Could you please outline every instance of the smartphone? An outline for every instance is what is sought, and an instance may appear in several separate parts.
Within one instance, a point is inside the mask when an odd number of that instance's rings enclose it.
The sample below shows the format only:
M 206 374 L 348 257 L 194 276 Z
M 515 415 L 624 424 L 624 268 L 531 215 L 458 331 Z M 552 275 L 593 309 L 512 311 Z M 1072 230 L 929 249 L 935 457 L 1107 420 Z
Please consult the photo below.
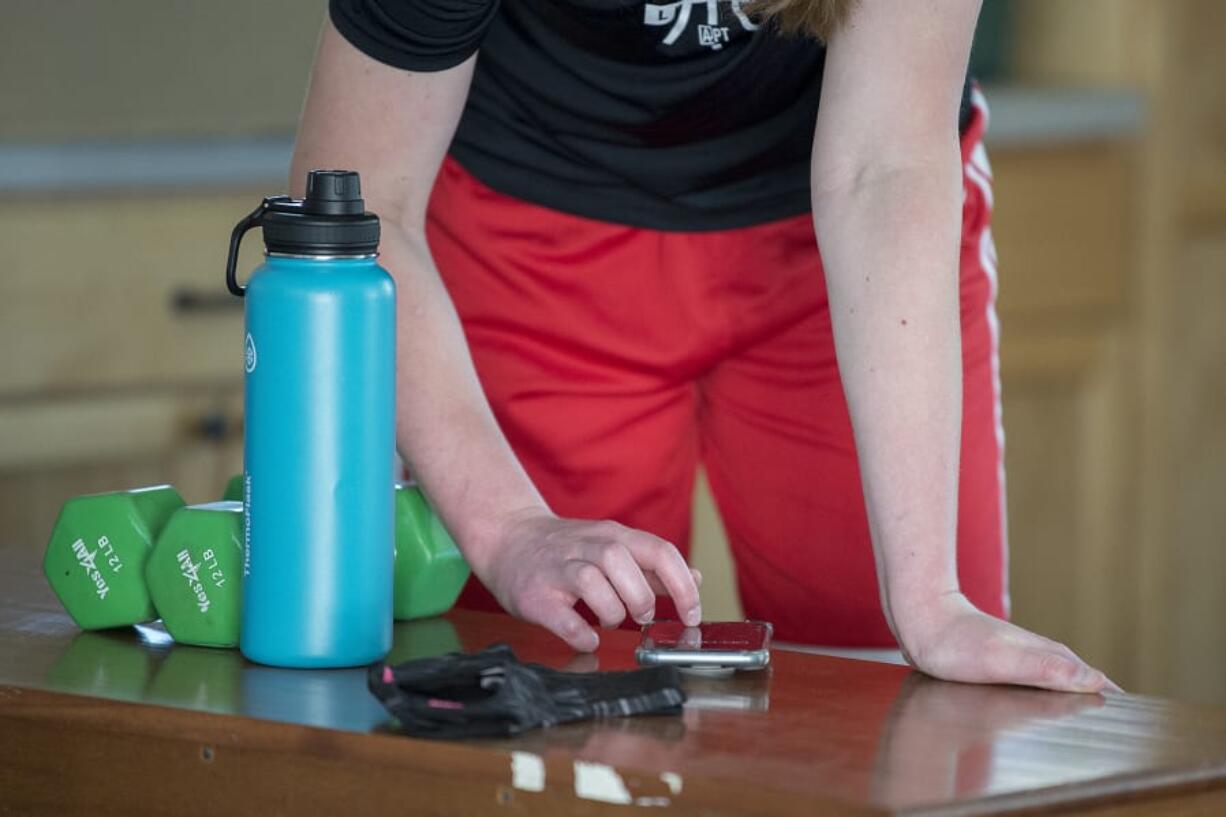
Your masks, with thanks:
M 688 627 L 679 621 L 663 620 L 643 625 L 640 643 L 635 653 L 638 663 L 645 666 L 667 664 L 685 668 L 756 670 L 768 666 L 770 657 L 769 645 L 773 629 L 771 623 L 758 621 L 704 622 L 695 627 Z

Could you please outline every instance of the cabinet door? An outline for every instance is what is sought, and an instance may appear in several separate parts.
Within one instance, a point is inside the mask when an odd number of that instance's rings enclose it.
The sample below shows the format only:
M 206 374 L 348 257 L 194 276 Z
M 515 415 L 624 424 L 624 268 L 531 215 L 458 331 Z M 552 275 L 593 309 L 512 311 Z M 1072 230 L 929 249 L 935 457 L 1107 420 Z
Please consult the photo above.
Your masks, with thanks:
M 1135 459 L 1135 380 L 1129 377 L 1129 354 L 1137 332 L 1130 304 L 1135 244 L 1128 227 L 1133 217 L 1134 153 L 1128 143 L 1098 143 L 1017 149 L 994 153 L 997 208 L 993 218 L 1000 265 L 1001 342 L 1012 607 L 1015 622 L 1067 643 L 1122 684 L 1131 685 L 1135 672 L 1128 646 L 1136 600 L 1131 537 L 1137 525 L 1130 468 Z
M 0 202 L 0 245 L 7 249 L 0 281 L 0 345 L 11 353 L 0 356 L 0 545 L 43 546 L 63 500 L 73 495 L 171 482 L 193 503 L 218 498 L 227 476 L 241 469 L 242 302 L 224 290 L 224 258 L 232 225 L 260 197 L 254 192 L 217 192 L 191 197 L 160 193 L 37 199 Z M 258 234 L 244 249 L 242 269 L 249 271 L 259 257 Z
M 225 291 L 224 264 L 231 228 L 260 198 L 255 192 L 190 197 L 166 195 L 40 200 L 0 203 L 0 244 L 5 253 L 0 281 L 0 349 L 0 400 L 49 394 L 89 396 L 94 390 L 135 389 L 173 384 L 234 383 L 242 376 L 243 333 L 242 301 Z M 243 276 L 256 265 L 262 248 L 258 233 L 245 242 L 239 270 Z
M 228 477 L 242 470 L 241 390 L 236 387 L 197 390 L 153 391 L 138 393 L 0 403 L 0 547 L 44 547 L 62 503 L 71 496 L 165 483 L 174 484 L 190 504 L 219 499 Z

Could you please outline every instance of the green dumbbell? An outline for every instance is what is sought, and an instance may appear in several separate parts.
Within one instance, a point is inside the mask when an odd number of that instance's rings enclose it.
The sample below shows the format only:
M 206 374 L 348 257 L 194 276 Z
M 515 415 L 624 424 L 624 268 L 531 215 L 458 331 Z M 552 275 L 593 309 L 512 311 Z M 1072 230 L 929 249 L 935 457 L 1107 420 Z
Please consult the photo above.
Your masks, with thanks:
M 468 578 L 470 571 L 454 541 L 433 511 L 418 487 L 411 483 L 397 483 L 395 493 L 395 520 L 394 617 L 399 620 L 410 620 L 440 615 L 453 605 Z M 242 499 L 244 482 L 242 474 L 228 480 L 224 495 L 225 499 Z
M 224 493 L 221 498 L 224 501 L 234 501 L 241 502 L 245 501 L 244 493 L 245 489 L 244 475 L 240 474 L 230 478 L 225 487 Z
M 394 618 L 402 621 L 441 615 L 454 604 L 470 574 L 470 569 L 452 538 L 417 487 L 411 484 L 397 484 L 395 494 L 395 556 L 393 610 Z
M 145 567 L 145 580 L 154 605 L 167 630 L 176 642 L 211 647 L 230 647 L 238 645 L 241 609 L 241 585 L 244 554 L 243 507 L 239 502 L 224 501 L 180 508 L 171 517 L 159 535 Z
M 55 524 L 44 558 L 44 572 L 54 592 L 79 628 L 90 630 L 129 625 L 154 619 L 156 614 L 145 583 L 144 569 L 154 541 L 174 511 L 184 506 L 184 500 L 173 487 L 162 486 L 76 497 L 65 503 Z

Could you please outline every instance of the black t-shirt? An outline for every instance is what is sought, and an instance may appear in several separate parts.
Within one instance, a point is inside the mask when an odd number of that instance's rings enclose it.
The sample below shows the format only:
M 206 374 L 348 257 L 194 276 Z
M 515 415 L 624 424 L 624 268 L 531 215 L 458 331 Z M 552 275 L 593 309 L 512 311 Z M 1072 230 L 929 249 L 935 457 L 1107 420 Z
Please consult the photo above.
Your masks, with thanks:
M 680 0 L 658 4 L 639 0 L 479 0 L 330 0 L 331 19 L 341 34 L 362 52 L 390 66 L 421 72 L 442 70 L 460 63 L 480 49 L 470 95 L 449 152 L 467 170 L 490 187 L 523 200 L 594 219 L 664 230 L 712 230 L 748 226 L 806 212 L 809 208 L 809 158 L 824 61 L 824 46 L 812 39 L 782 36 L 753 22 L 742 9 L 742 0 Z

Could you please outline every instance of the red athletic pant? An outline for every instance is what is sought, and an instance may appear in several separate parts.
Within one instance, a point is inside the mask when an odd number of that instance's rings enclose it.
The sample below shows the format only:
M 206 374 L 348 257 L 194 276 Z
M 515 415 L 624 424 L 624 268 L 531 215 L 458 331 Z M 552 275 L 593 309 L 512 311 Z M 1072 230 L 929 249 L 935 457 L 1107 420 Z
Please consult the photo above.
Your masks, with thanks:
M 688 554 L 694 478 L 701 463 L 727 530 L 741 601 L 748 617 L 773 621 L 778 639 L 835 646 L 893 646 L 881 608 L 852 430 L 836 362 L 824 277 L 810 214 L 730 231 L 664 232 L 596 221 L 537 206 L 489 189 L 449 157 L 440 172 L 428 213 L 428 244 L 462 320 L 484 391 L 515 452 L 552 508 L 562 516 L 610 519 L 660 535 Z M 958 567 L 962 588 L 976 605 L 993 615 L 1006 615 L 1002 447 L 999 413 L 994 255 L 990 233 L 990 173 L 981 143 L 987 112 L 980 99 L 962 142 L 965 193 L 960 261 L 964 391 L 958 525 Z M 461 597 L 462 606 L 498 610 L 493 597 L 474 580 Z M 676 615 L 662 599 L 657 615 Z

